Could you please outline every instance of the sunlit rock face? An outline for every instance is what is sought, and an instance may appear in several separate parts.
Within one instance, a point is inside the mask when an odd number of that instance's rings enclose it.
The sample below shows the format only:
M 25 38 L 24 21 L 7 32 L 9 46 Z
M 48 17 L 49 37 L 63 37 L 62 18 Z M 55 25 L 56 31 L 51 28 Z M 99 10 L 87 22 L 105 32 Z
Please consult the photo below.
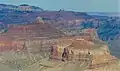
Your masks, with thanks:
M 0 52 L 7 52 L 12 50 L 15 51 L 18 49 L 22 49 L 23 47 L 24 42 L 19 41 L 15 41 L 12 37 L 8 36 L 0 36 Z
M 14 25 L 9 26 L 8 31 L 6 34 L 13 37 L 17 39 L 22 38 L 24 39 L 29 38 L 44 37 L 49 37 L 56 36 L 54 37 L 61 35 L 62 35 L 62 33 L 56 29 L 56 28 L 52 26 L 47 23 L 43 23 L 45 22 L 41 20 L 37 20 L 35 23 L 29 24 Z
M 79 54 L 84 55 L 90 55 L 88 54 L 92 48 L 93 46 L 93 48 L 99 46 L 97 45 L 96 45 L 92 42 L 82 39 L 74 39 L 76 38 L 71 39 L 67 38 L 66 40 L 64 39 L 60 41 L 57 41 L 59 42 L 55 44 L 54 47 L 55 49 L 53 50 L 57 52 L 58 55 L 59 53 L 61 54 L 56 57 L 61 57 L 61 56 L 64 51 L 64 49 L 67 49 L 71 56 L 71 53 L 73 53 L 75 57 L 74 58 L 76 58 L 76 56 L 79 56 Z
M 65 37 L 63 40 L 59 41 L 57 42 L 59 43 L 54 44 L 53 48 L 53 52 L 51 53 L 53 54 L 51 58 L 53 58 L 53 60 L 59 59 L 57 60 L 62 60 L 63 57 L 62 56 L 63 52 L 64 54 L 64 49 L 68 50 L 66 52 L 68 56 L 68 57 L 65 59 L 69 61 L 78 59 L 77 61 L 81 60 L 81 58 L 86 59 L 90 59 L 91 61 L 86 71 L 101 71 L 99 70 L 107 71 L 112 70 L 110 71 L 114 70 L 117 71 L 118 67 L 117 69 L 118 65 L 118 59 L 110 54 L 108 46 L 105 44 L 95 44 L 94 42 L 79 38 L 80 39 L 76 38 L 72 39 L 70 38 L 66 38 L 66 39 L 65 41 Z M 92 57 L 91 59 L 87 56 L 91 56 Z M 111 68 L 108 67 L 112 67 L 110 66 L 114 66 L 114 69 L 113 67 Z
M 41 17 L 37 17 L 36 19 L 36 23 L 40 24 L 44 24 L 43 18 Z

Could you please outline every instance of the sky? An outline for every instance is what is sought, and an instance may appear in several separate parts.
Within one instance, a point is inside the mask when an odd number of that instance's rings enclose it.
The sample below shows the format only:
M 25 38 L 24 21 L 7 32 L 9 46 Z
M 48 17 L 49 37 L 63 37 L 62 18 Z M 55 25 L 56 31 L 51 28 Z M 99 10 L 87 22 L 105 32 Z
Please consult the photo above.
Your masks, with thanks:
M 0 0 L 1 5 L 2 3 L 7 4 L 11 4 L 15 5 L 26 4 L 38 6 L 43 9 L 46 10 L 57 10 L 61 9 L 73 11 L 84 12 L 120 12 L 120 0 Z

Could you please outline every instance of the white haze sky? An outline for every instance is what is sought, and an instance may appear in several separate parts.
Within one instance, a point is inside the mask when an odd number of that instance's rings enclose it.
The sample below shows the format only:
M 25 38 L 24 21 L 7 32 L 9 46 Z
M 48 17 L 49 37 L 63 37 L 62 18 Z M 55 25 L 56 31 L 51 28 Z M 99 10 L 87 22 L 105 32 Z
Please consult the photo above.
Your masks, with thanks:
M 46 10 L 58 10 L 60 9 L 69 10 L 83 12 L 120 12 L 120 0 L 0 0 L 1 5 L 2 3 L 7 4 L 11 4 L 15 5 L 26 4 L 38 6 L 41 8 L 45 9 Z

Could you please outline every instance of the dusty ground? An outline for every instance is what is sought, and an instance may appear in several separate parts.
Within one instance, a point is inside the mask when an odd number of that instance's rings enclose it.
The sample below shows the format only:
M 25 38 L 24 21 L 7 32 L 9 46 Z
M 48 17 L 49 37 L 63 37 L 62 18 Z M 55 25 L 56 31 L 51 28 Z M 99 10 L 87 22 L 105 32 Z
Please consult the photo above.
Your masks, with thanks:
M 0 71 L 18 71 L 15 69 L 13 69 L 9 67 L 6 65 L 0 63 Z

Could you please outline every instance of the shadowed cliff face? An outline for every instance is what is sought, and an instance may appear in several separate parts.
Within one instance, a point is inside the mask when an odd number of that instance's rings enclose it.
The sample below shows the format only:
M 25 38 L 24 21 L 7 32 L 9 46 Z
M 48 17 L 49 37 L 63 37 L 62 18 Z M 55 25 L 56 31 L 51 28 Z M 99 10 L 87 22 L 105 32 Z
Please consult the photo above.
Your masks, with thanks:
M 29 23 L 35 21 L 36 18 L 40 16 L 41 17 L 45 19 L 43 20 L 57 20 L 55 21 L 59 20 L 57 21 L 62 20 L 74 20 L 83 18 L 87 18 L 91 17 L 89 16 L 85 13 L 78 12 L 66 11 L 61 12 L 57 11 L 45 11 L 43 12 L 15 12 L 1 13 L 0 16 L 0 21 L 6 24 L 16 24 Z
M 119 41 L 120 43 L 120 38 L 114 40 L 110 42 L 109 41 L 111 54 L 119 58 L 120 58 L 120 46 Z

